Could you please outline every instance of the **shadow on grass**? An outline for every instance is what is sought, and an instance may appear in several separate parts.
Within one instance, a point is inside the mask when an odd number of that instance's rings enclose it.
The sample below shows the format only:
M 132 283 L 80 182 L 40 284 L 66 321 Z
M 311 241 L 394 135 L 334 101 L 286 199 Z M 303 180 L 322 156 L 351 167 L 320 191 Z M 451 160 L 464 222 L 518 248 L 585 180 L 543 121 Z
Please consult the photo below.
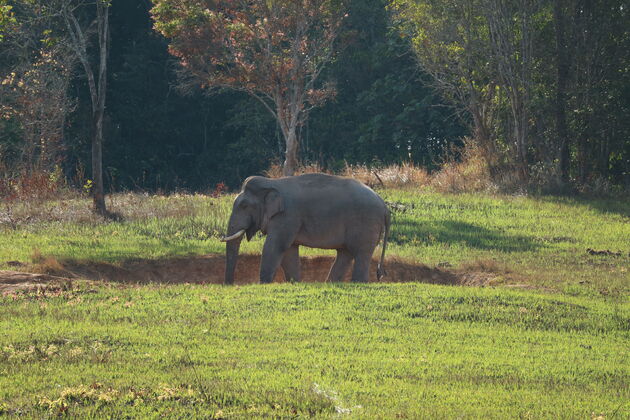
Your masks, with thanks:
M 497 250 L 507 252 L 519 252 L 536 250 L 544 246 L 529 236 L 507 234 L 499 230 L 494 230 L 468 223 L 456 221 L 447 221 L 423 223 L 411 220 L 396 220 L 389 240 L 402 246 L 416 241 L 430 245 L 437 243 L 452 244 L 463 244 L 469 247 L 484 250 Z
M 597 211 L 603 214 L 617 214 L 630 219 L 630 197 L 610 198 L 577 197 L 557 196 L 545 196 L 537 198 L 541 201 L 549 203 L 571 206 L 575 206 L 586 207 Z

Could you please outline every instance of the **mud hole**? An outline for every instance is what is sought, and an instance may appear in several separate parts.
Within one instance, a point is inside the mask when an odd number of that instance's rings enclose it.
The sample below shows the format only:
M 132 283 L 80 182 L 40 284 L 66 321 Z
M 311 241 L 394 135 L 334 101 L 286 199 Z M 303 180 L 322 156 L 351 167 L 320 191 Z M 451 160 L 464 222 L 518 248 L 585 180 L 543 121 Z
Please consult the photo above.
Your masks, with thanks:
M 80 279 L 127 284 L 145 284 L 149 283 L 172 284 L 182 283 L 223 284 L 225 264 L 225 257 L 220 255 L 205 256 L 154 260 L 131 260 L 115 264 L 87 262 L 63 262 L 56 272 L 50 274 L 34 274 L 12 271 L 0 271 L 0 293 L 50 287 L 59 287 L 59 284 L 72 279 Z M 492 284 L 499 277 L 497 273 L 482 271 L 472 271 L 461 272 L 406 262 L 395 258 L 386 259 L 385 267 L 387 274 L 381 281 L 386 283 L 415 282 L 449 285 L 483 286 Z M 301 257 L 302 282 L 324 282 L 334 260 L 333 256 L 319 256 L 317 257 Z M 239 285 L 257 283 L 261 255 L 240 255 L 235 276 L 235 284 Z M 376 282 L 376 259 L 371 263 L 370 282 Z M 274 282 L 284 282 L 283 272 L 279 269 Z M 350 281 L 351 272 L 346 275 L 345 281 Z

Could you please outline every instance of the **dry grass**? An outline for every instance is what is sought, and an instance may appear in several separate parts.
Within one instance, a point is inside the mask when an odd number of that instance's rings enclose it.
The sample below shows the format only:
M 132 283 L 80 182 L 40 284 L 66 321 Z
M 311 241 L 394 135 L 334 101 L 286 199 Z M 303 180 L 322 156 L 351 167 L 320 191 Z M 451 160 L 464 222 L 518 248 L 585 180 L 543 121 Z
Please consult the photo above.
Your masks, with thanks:
M 490 173 L 490 168 L 481 148 L 473 142 L 469 140 L 459 152 L 461 155 L 460 159 L 451 158 L 444 164 L 441 170 L 433 174 L 431 178 L 430 184 L 437 192 L 452 193 L 479 192 L 497 192 L 498 188 L 492 181 Z
M 403 163 L 399 165 L 393 165 L 385 167 L 369 167 L 365 165 L 352 165 L 346 164 L 345 169 L 335 174 L 342 176 L 356 179 L 367 185 L 375 187 L 393 188 L 416 187 L 425 186 L 429 184 L 430 177 L 426 169 L 419 167 L 412 163 Z M 317 163 L 302 165 L 296 170 L 296 175 L 300 175 L 310 173 L 326 173 L 333 174 Z M 282 177 L 282 166 L 274 162 L 264 173 L 265 177 L 276 178 Z
M 412 189 L 427 188 L 437 192 L 450 193 L 483 192 L 495 193 L 500 189 L 491 179 L 489 166 L 481 149 L 472 142 L 468 141 L 462 150 L 457 151 L 459 158 L 452 157 L 443 165 L 442 169 L 430 174 L 426 169 L 409 162 L 382 167 L 370 167 L 366 165 L 346 165 L 343 169 L 335 174 L 358 180 L 371 187 L 381 188 Z M 311 173 L 332 173 L 316 163 L 299 166 L 296 175 Z M 276 163 L 272 165 L 264 174 L 272 178 L 278 178 L 282 176 L 282 166 Z
M 31 256 L 31 262 L 35 264 L 38 264 L 44 261 L 44 257 L 39 248 L 34 248 L 32 253 Z
M 330 173 L 317 163 L 311 163 L 313 164 L 300 165 L 295 174 L 296 175 L 301 175 L 309 173 Z M 271 178 L 279 178 L 283 176 L 282 165 L 276 162 L 270 165 L 270 166 L 264 173 L 265 176 Z
M 502 274 L 511 273 L 505 264 L 500 263 L 496 260 L 492 258 L 479 258 L 472 261 L 464 262 L 460 265 L 459 269 L 463 272 L 475 272 L 494 273 L 498 273 Z
M 41 274 L 56 275 L 65 275 L 66 271 L 62 264 L 54 257 L 50 256 L 43 255 L 39 248 L 35 247 L 32 252 L 30 258 L 32 263 L 29 267 L 29 270 L 35 273 Z
M 67 222 L 83 224 L 100 224 L 104 221 L 103 217 L 93 213 L 90 200 L 77 193 L 67 193 L 53 199 L 40 199 L 18 200 L 3 203 L 0 207 L 0 228 L 5 227 L 16 229 L 21 226 L 47 222 Z M 212 195 L 196 194 L 149 195 L 145 193 L 134 193 L 128 192 L 107 195 L 106 200 L 108 210 L 124 220 L 131 221 L 137 220 L 193 217 L 207 210 L 208 203 L 212 203 L 216 197 Z M 185 196 L 192 199 L 180 199 Z
M 42 262 L 35 264 L 31 267 L 31 271 L 38 274 L 44 274 L 63 277 L 67 275 L 67 271 L 65 268 L 55 257 L 48 256 L 44 258 Z
M 370 168 L 364 165 L 347 165 L 344 169 L 341 175 L 353 178 L 371 186 L 380 186 L 386 188 L 405 188 L 410 187 L 414 188 L 423 187 L 429 185 L 431 178 L 427 170 L 412 163 L 407 162 L 399 165 L 392 165 L 385 167 Z

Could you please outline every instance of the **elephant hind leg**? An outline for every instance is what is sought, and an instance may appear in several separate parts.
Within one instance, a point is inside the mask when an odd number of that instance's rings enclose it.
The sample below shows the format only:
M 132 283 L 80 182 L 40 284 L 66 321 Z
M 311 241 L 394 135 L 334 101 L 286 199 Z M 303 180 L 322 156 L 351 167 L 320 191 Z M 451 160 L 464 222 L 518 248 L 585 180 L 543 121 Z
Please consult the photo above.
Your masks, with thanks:
M 368 282 L 370 261 L 371 259 L 371 254 L 364 255 L 363 254 L 355 256 L 355 261 L 353 269 L 352 278 L 352 282 Z
M 281 266 L 284 272 L 285 281 L 289 282 L 293 281 L 298 283 L 300 280 L 300 272 L 299 249 L 299 245 L 292 245 L 284 254 L 282 259 Z
M 343 281 L 343 279 L 349 268 L 353 258 L 352 254 L 348 251 L 344 249 L 338 249 L 337 252 L 337 256 L 332 266 L 327 278 L 326 282 L 339 282 Z

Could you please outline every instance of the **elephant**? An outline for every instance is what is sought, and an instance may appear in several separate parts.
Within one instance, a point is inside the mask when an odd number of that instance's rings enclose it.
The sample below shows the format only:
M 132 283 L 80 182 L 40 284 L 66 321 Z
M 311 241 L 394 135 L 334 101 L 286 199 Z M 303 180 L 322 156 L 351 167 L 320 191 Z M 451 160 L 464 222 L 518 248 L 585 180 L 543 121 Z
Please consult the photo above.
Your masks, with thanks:
M 352 282 L 367 282 L 371 257 L 382 235 L 383 239 L 382 253 L 377 272 L 378 280 L 385 274 L 383 264 L 390 225 L 390 213 L 384 201 L 369 187 L 355 180 L 326 174 L 314 173 L 274 179 L 258 176 L 251 176 L 244 181 L 240 192 L 234 200 L 232 212 L 228 224 L 227 235 L 221 239 L 226 243 L 225 284 L 233 284 L 235 268 L 241 241 L 244 235 L 249 241 L 256 232 L 261 231 L 266 238 L 263 248 L 260 269 L 260 283 L 271 283 L 279 266 L 283 269 L 286 281 L 300 281 L 299 246 L 324 249 L 335 249 L 337 254 L 326 281 L 341 282 L 353 261 Z

